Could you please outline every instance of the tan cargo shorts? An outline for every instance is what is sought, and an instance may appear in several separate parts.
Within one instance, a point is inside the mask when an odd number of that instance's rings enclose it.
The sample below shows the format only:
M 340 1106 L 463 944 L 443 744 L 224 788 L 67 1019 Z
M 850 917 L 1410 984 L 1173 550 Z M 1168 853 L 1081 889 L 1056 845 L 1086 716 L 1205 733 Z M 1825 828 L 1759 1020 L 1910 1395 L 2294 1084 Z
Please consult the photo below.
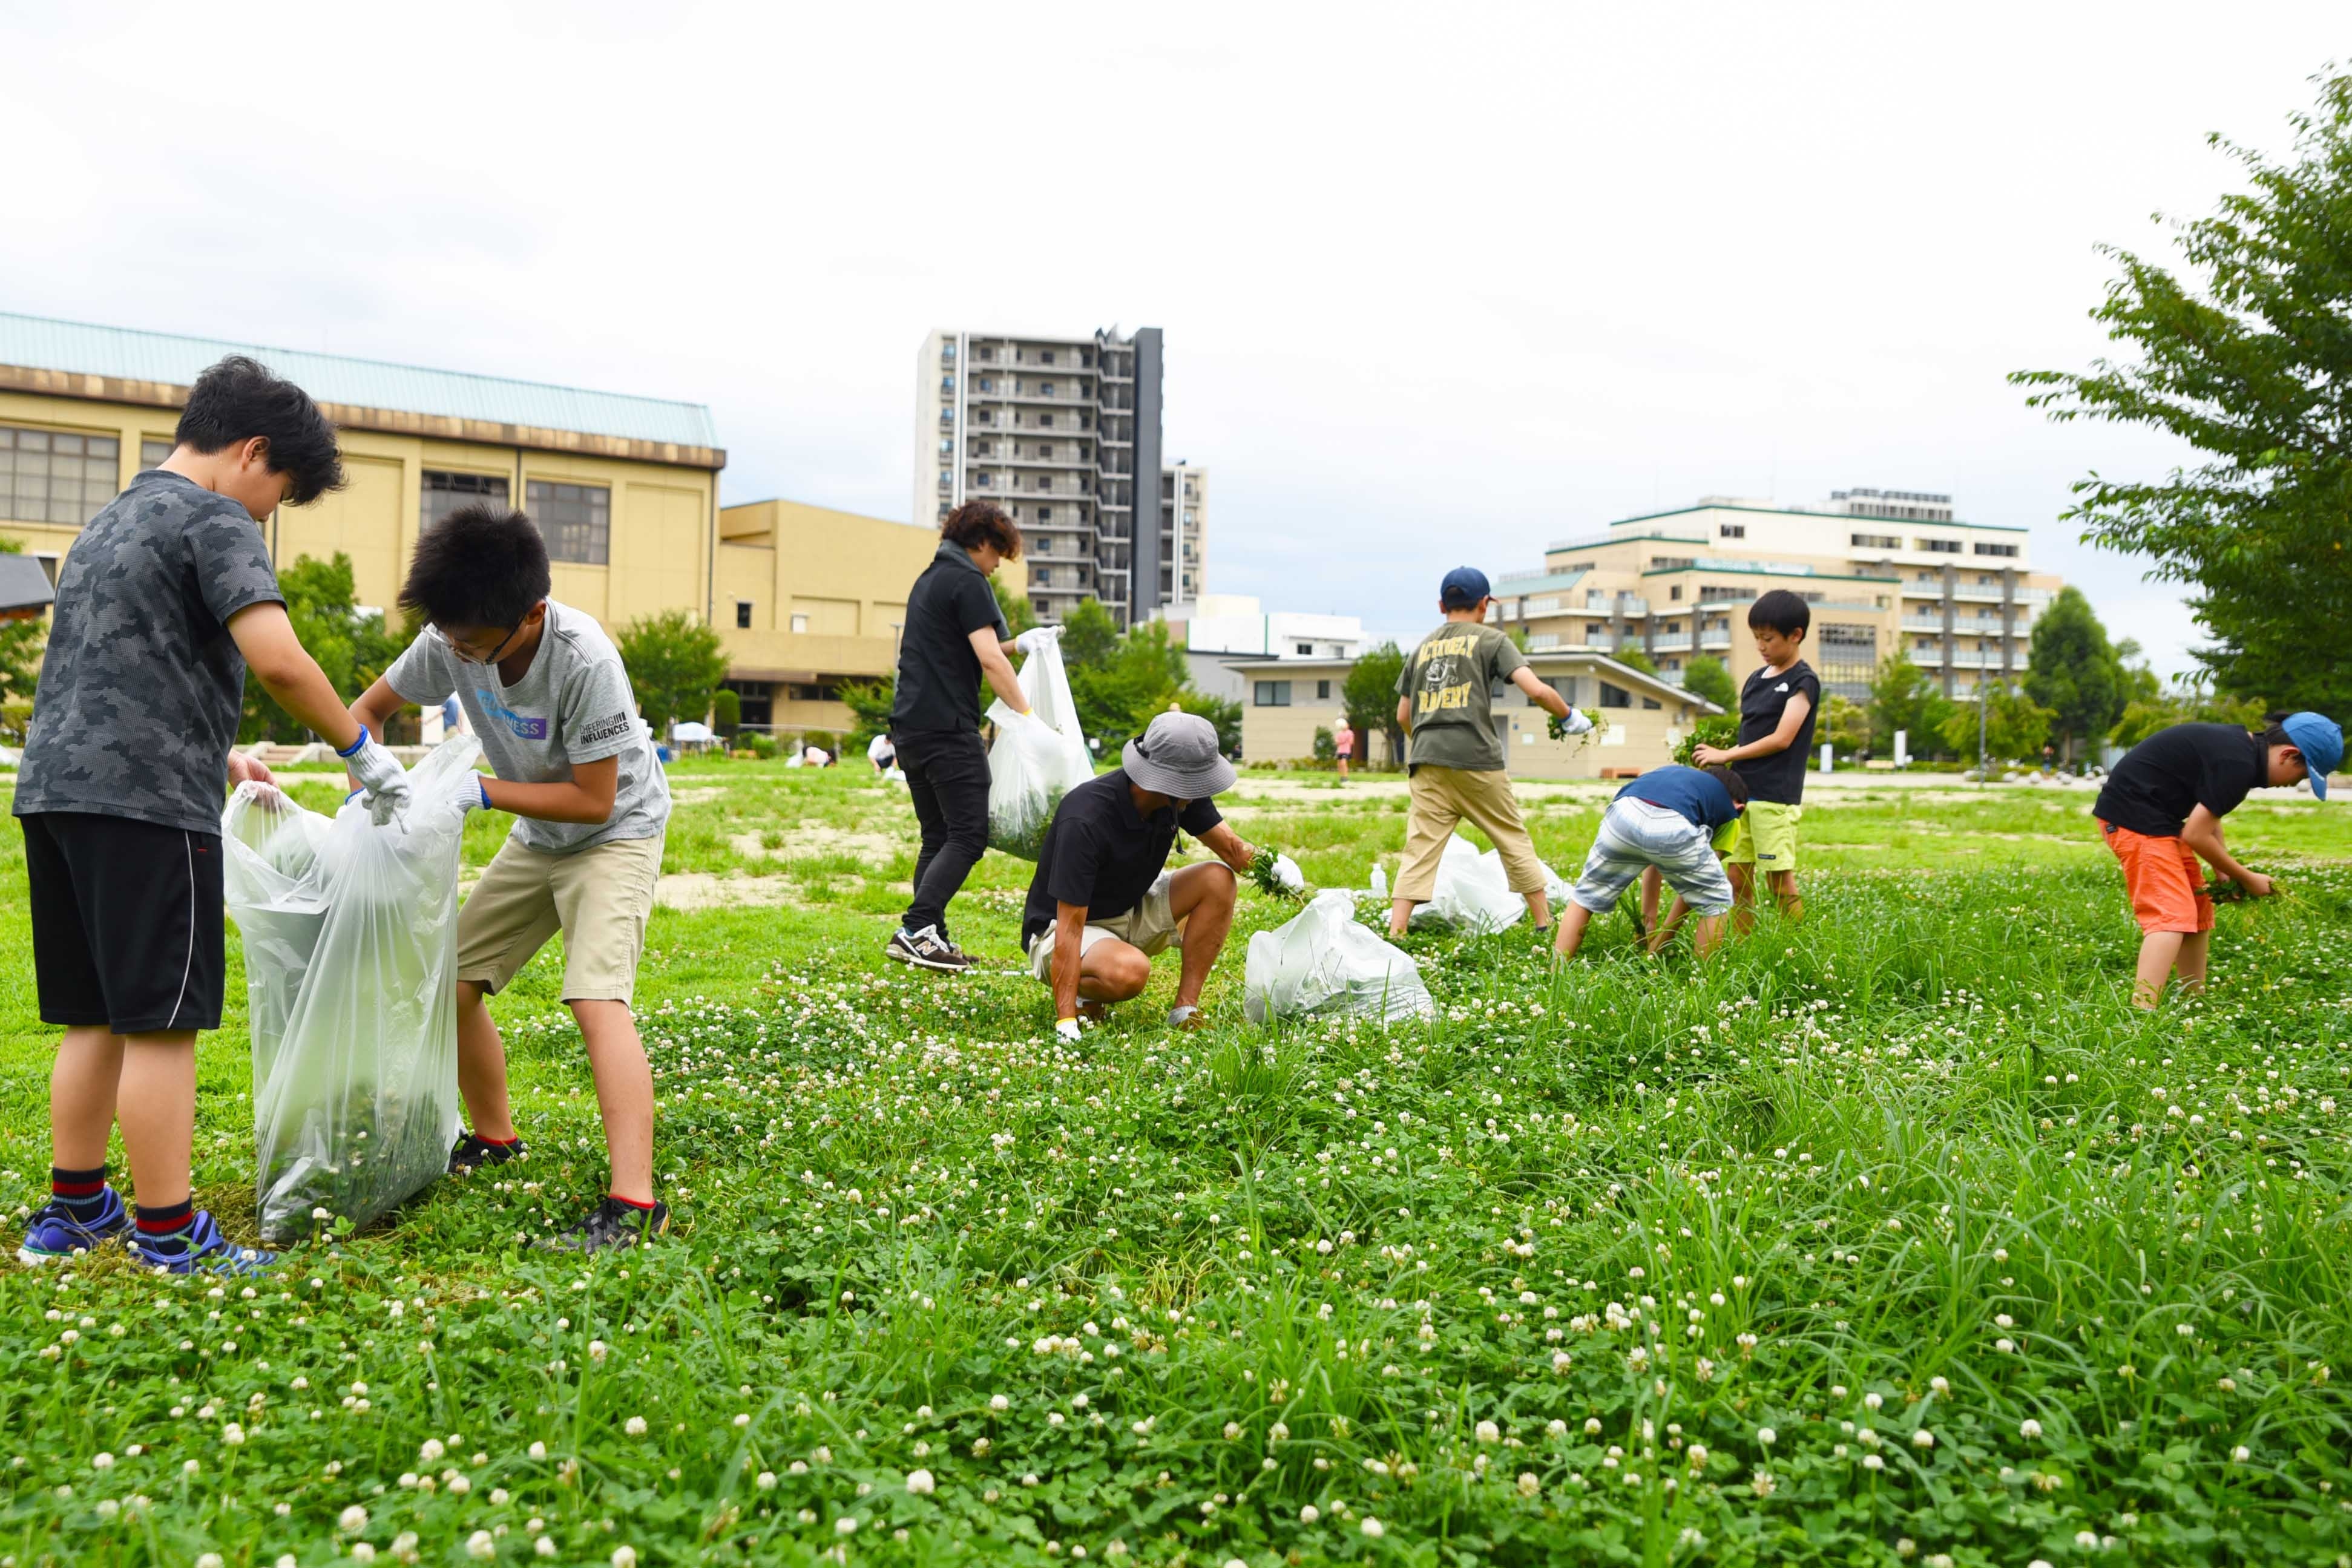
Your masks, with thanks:
M 1163 873 L 1151 885 L 1136 908 L 1121 915 L 1089 921 L 1082 929 L 1080 958 L 1101 940 L 1117 939 L 1136 946 L 1148 956 L 1181 945 L 1180 925 L 1173 914 L 1170 892 L 1171 873 Z M 1029 955 L 1033 977 L 1049 986 L 1055 930 L 1050 926 L 1034 940 Z
M 565 940 L 562 1001 L 615 1000 L 630 1004 L 663 854 L 664 838 L 610 841 L 573 853 L 553 854 L 527 848 L 511 839 L 503 844 L 460 908 L 457 927 L 457 977 L 495 994 L 503 988 L 560 930 Z

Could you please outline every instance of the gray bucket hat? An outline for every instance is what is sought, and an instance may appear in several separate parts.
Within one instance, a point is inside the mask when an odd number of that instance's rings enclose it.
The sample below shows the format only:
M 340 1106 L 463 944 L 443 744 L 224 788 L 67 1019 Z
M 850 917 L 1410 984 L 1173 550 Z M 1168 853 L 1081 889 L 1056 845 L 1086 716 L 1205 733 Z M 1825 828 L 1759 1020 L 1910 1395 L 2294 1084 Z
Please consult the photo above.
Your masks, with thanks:
M 1171 711 L 1156 716 L 1142 737 L 1129 741 L 1122 751 L 1122 765 L 1131 781 L 1146 790 L 1186 800 L 1207 799 L 1230 789 L 1236 779 L 1235 768 L 1220 752 L 1215 727 L 1199 716 Z

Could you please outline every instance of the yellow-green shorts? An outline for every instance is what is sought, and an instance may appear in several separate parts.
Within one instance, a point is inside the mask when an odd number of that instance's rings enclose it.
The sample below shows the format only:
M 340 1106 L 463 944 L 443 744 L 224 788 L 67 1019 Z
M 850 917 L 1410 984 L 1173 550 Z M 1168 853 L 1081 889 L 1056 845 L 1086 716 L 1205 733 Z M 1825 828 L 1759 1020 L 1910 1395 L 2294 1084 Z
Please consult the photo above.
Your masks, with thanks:
M 1751 800 L 1738 821 L 1736 831 L 1727 845 L 1721 845 L 1725 864 L 1753 864 L 1765 873 L 1797 870 L 1798 825 L 1802 813 L 1802 806 Z

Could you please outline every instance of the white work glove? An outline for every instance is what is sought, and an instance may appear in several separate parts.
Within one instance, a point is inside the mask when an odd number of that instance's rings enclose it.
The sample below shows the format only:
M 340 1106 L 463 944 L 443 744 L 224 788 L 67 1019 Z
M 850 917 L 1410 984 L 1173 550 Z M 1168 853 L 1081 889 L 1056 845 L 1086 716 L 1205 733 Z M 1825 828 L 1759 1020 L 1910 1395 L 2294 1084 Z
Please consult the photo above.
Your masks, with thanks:
M 477 788 L 474 791 L 461 791 L 455 799 L 454 803 L 460 815 L 480 809 L 488 809 L 491 806 L 487 791 L 487 782 L 478 773 L 476 777 Z
M 1014 649 L 1025 656 L 1033 654 L 1058 641 L 1062 632 L 1060 626 L 1040 626 L 1021 633 L 1013 642 Z
M 1055 1027 L 1055 1031 L 1061 1040 L 1073 1044 L 1079 1043 L 1081 1037 L 1081 1025 L 1076 1018 L 1066 1018 L 1058 1020 Z
M 411 789 L 403 765 L 363 727 L 351 749 L 339 752 L 365 797 L 372 821 L 380 828 L 407 805 Z
M 1305 885 L 1302 873 L 1294 861 L 1286 854 L 1278 854 L 1275 865 L 1275 875 L 1280 885 L 1287 891 L 1295 893 L 1302 891 Z
M 1593 727 L 1592 719 L 1581 710 L 1571 706 L 1560 727 L 1563 737 L 1574 737 L 1590 732 Z

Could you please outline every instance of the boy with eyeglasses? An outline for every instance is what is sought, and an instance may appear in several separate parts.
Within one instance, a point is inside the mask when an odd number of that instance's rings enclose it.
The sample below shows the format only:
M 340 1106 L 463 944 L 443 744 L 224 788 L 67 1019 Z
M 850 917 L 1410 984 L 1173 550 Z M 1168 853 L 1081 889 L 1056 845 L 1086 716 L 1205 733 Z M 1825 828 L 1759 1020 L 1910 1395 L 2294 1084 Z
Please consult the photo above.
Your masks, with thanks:
M 452 1172 L 509 1162 L 525 1152 L 511 1118 L 503 1044 L 487 1005 L 559 930 L 565 939 L 562 998 L 578 1020 L 592 1068 L 608 1148 L 611 1178 L 605 1197 L 568 1231 L 540 1245 L 584 1252 L 633 1245 L 666 1231 L 670 1215 L 652 1190 L 652 1078 L 632 1013 L 635 977 L 654 900 L 670 803 L 666 779 L 619 653 L 593 617 L 550 599 L 551 568 L 540 530 L 523 512 L 477 505 L 454 511 L 419 538 L 400 602 L 430 623 L 351 710 L 372 731 L 404 705 L 433 702 L 454 688 L 495 776 L 481 781 L 479 805 L 512 813 L 519 821 L 460 910 L 457 933 L 458 1079 L 472 1125 L 451 1151 Z

